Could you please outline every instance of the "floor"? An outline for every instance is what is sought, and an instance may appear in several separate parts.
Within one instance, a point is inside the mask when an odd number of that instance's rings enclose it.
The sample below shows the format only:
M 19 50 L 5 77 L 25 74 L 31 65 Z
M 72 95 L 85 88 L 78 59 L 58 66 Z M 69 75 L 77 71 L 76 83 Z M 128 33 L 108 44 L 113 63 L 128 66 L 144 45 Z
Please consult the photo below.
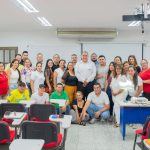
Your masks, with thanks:
M 131 150 L 133 149 L 134 135 L 135 137 L 134 131 L 134 130 L 136 130 L 131 127 L 127 126 L 126 135 L 126 140 L 124 141 L 123 142 L 122 137 L 120 132 L 120 128 L 114 128 L 112 124 L 108 123 L 97 122 L 94 124 L 87 124 L 86 126 L 76 125 L 71 125 L 71 126 L 68 130 L 68 134 L 66 144 L 66 150 Z M 140 150 L 140 149 L 136 144 L 136 150 Z
M 107 122 L 103 123 L 99 121 L 94 124 L 88 124 L 85 126 L 77 125 L 73 124 L 68 130 L 68 132 L 66 144 L 66 149 L 64 150 L 131 150 L 133 149 L 134 135 L 135 137 L 134 131 L 134 130 L 136 130 L 131 127 L 127 126 L 126 139 L 127 140 L 123 141 L 122 138 L 120 131 L 120 128 L 114 128 L 113 125 Z M 8 145 L 7 147 L 2 146 L 1 145 L 0 150 L 8 150 Z M 137 144 L 136 146 L 136 150 L 140 150 L 140 149 Z

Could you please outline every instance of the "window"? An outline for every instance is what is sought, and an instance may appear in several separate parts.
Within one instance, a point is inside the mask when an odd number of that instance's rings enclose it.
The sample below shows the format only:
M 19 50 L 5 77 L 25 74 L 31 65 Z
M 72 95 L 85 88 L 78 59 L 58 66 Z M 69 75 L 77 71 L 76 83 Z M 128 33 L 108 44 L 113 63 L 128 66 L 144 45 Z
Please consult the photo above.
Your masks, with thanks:
M 0 47 L 0 62 L 3 62 L 4 66 L 5 66 L 12 61 L 15 57 L 15 56 L 18 52 L 18 47 Z

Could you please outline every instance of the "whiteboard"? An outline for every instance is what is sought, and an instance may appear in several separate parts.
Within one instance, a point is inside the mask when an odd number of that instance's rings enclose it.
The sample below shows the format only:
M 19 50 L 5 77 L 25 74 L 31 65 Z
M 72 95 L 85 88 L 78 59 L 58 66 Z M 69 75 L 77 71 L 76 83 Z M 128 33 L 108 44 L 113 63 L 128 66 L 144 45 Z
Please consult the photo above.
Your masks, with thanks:
M 99 55 L 103 55 L 105 56 L 107 61 L 107 65 L 112 61 L 113 61 L 115 56 L 121 56 L 123 62 L 128 59 L 128 56 L 133 54 L 133 55 L 137 56 L 136 57 L 139 65 L 142 58 L 142 44 L 140 43 L 141 44 L 125 43 L 97 43 L 99 44 L 95 43 L 96 44 L 92 43 L 83 43 L 83 50 L 87 51 L 89 54 L 90 56 L 94 51 L 99 57 Z
M 44 58 L 44 65 L 46 62 L 46 60 L 51 58 L 51 60 L 54 54 L 59 54 L 61 59 L 65 59 L 67 63 L 68 62 L 71 60 L 71 55 L 75 53 L 76 55 L 77 53 L 78 59 L 79 61 L 81 57 L 81 45 L 79 44 L 74 44 L 62 45 L 58 45 L 54 44 L 52 45 L 40 45 L 42 46 L 36 45 L 29 45 L 28 48 L 29 53 L 29 57 L 33 59 L 31 59 L 32 62 L 36 62 L 36 56 L 38 52 L 39 54 L 39 52 L 43 54 Z

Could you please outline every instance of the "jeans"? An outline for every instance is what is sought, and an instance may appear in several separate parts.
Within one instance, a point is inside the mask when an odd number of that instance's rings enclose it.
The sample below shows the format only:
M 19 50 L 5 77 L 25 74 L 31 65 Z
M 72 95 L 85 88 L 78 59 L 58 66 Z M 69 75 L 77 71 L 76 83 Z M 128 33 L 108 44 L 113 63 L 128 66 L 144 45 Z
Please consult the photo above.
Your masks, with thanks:
M 69 115 L 70 113 L 70 108 L 69 104 L 66 108 L 66 112 L 62 113 L 62 114 Z M 60 110 L 60 108 L 57 108 L 57 114 L 61 114 Z
M 95 114 L 98 110 L 99 111 L 104 107 L 102 106 L 98 106 L 92 103 L 91 103 L 88 108 L 87 111 L 91 118 L 95 118 Z M 108 119 L 110 115 L 109 110 L 106 111 L 101 113 L 101 117 L 104 119 Z

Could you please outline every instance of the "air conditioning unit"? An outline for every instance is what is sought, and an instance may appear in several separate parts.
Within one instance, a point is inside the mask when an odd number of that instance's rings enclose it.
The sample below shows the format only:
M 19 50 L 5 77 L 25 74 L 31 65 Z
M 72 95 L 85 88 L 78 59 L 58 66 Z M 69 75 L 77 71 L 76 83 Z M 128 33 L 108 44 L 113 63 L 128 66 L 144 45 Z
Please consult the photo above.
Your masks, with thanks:
M 70 38 L 85 39 L 112 39 L 118 36 L 116 35 L 118 34 L 116 30 L 117 29 L 101 29 L 97 28 L 95 29 L 91 28 L 93 29 L 75 28 L 58 28 L 57 31 L 57 37 L 60 38 Z

